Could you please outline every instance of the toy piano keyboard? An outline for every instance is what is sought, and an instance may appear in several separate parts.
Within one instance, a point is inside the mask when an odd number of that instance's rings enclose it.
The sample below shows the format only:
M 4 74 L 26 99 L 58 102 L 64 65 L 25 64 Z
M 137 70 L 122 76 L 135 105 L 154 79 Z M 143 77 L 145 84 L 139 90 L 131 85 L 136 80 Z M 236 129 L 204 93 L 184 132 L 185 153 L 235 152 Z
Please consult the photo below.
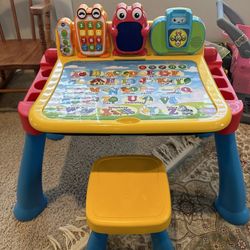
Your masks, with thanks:
M 43 132 L 66 133 L 134 134 L 149 133 L 183 133 L 220 131 L 230 123 L 231 115 L 228 107 L 216 86 L 203 57 L 203 46 L 205 34 L 205 29 L 199 18 L 193 16 L 191 10 L 182 8 L 166 10 L 166 15 L 158 18 L 152 22 L 148 22 L 144 11 L 141 5 L 127 6 L 123 3 L 118 6 L 112 22 L 106 22 L 106 13 L 100 5 L 94 5 L 91 9 L 86 5 L 80 5 L 74 23 L 66 17 L 58 22 L 57 35 L 58 59 L 50 76 L 42 92 L 30 111 L 29 118 L 30 122 L 35 129 Z M 130 41 L 125 44 L 126 35 L 128 39 L 136 38 L 133 45 Z M 130 20 L 134 17 L 134 21 Z

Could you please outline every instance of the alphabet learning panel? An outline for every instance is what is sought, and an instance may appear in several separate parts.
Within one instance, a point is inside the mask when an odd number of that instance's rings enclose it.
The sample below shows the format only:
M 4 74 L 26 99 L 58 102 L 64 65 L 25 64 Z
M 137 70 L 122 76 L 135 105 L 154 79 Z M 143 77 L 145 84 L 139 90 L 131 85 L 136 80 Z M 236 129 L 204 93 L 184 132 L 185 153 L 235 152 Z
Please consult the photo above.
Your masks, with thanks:
M 78 61 L 66 63 L 59 83 L 53 95 L 47 104 L 43 112 L 45 116 L 51 119 L 76 120 L 115 120 L 125 116 L 133 117 L 143 120 L 186 119 L 197 119 L 210 118 L 216 114 L 216 108 L 207 93 L 201 82 L 197 67 L 195 63 L 191 61 L 141 61 L 99 62 L 98 64 L 94 62 L 84 62 Z

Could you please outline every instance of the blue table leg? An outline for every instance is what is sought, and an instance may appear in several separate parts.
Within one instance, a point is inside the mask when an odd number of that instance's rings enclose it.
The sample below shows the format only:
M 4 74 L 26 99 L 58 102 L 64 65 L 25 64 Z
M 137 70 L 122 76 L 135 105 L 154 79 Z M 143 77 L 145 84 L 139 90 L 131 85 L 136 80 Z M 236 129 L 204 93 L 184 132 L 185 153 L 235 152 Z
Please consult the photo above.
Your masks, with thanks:
M 48 139 L 57 141 L 58 140 L 62 140 L 64 137 L 64 135 L 60 134 L 54 134 L 48 133 L 46 136 Z
M 248 222 L 249 218 L 249 211 L 246 205 L 246 193 L 242 170 L 236 143 L 235 133 L 230 134 L 226 135 L 215 134 L 215 138 L 218 160 L 220 179 L 219 190 L 219 194 L 217 199 L 215 203 L 215 206 L 220 215 L 227 221 L 233 224 L 238 225 L 242 225 Z
M 22 159 L 20 167 L 19 174 L 17 189 L 17 200 L 16 204 L 14 208 L 14 214 L 17 219 L 21 221 L 28 221 L 34 218 L 43 211 L 47 204 L 47 200 L 43 193 L 42 184 L 42 166 L 46 134 L 32 135 L 26 134 L 25 142 Z
M 90 236 L 88 242 L 86 250 L 106 250 L 107 246 L 108 235 L 106 234 L 97 233 L 93 231 L 92 231 Z
M 174 248 L 166 230 L 158 233 L 152 233 L 151 235 L 153 246 L 153 250 L 173 250 Z

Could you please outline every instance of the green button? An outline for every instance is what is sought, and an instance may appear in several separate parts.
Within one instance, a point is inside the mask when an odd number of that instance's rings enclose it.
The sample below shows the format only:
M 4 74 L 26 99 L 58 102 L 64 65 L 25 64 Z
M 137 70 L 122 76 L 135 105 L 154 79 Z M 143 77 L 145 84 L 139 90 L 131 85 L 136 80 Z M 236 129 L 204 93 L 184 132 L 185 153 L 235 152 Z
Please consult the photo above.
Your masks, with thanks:
M 68 45 L 68 40 L 63 40 L 63 44 L 66 45 Z
M 96 24 L 96 28 L 99 29 L 103 28 L 102 27 L 102 22 L 99 22 L 99 20 Z
M 94 51 L 95 48 L 94 45 L 90 45 L 90 47 L 89 45 L 90 51 Z
M 93 28 L 93 22 L 88 22 L 88 28 L 91 29 Z
M 66 48 L 63 49 L 65 53 L 69 53 L 70 51 L 70 49 L 66 47 Z
M 79 22 L 78 25 L 79 29 L 84 29 L 85 27 L 85 26 L 84 22 Z
M 62 36 L 65 37 L 66 37 L 68 33 L 67 32 L 66 30 L 62 30 L 61 33 Z
M 176 66 L 174 65 L 169 65 L 169 69 L 176 69 Z

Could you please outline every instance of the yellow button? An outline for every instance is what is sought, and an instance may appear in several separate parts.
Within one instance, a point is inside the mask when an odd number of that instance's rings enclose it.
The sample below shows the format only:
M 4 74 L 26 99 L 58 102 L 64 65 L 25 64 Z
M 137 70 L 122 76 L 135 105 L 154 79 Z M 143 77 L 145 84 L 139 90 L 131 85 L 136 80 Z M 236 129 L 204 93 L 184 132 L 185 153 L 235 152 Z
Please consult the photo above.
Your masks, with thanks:
M 84 30 L 80 30 L 80 36 L 85 36 L 86 35 L 86 31 Z
M 92 30 L 88 30 L 88 34 L 89 36 L 93 36 L 94 35 L 94 31 Z
M 96 30 L 96 36 L 101 36 L 102 34 L 102 30 Z

